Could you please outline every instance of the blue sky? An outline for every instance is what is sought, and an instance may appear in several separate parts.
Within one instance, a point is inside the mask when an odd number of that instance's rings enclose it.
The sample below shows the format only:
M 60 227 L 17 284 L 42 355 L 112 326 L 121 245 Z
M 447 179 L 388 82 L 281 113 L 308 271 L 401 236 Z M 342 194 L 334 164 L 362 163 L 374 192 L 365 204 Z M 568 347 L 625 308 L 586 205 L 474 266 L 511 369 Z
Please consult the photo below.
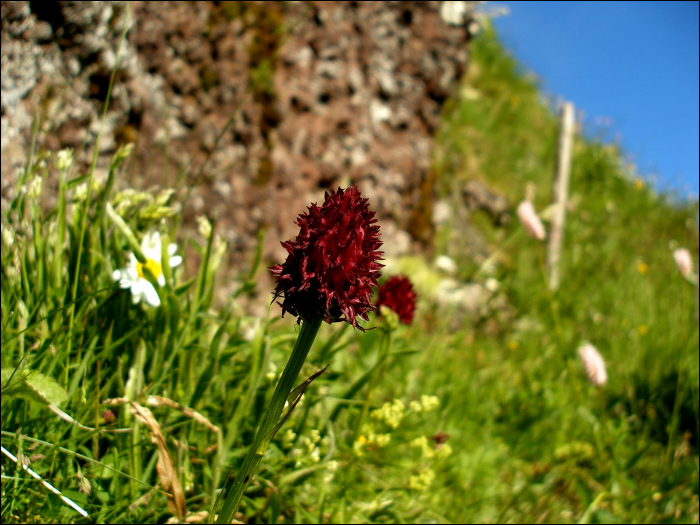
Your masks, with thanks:
M 698 2 L 512 2 L 493 2 L 507 6 L 511 14 L 496 19 L 494 23 L 502 39 L 525 69 L 538 75 L 545 92 L 571 101 L 585 112 L 585 128 L 589 133 L 602 134 L 610 141 L 618 138 L 642 175 L 655 181 L 657 187 L 678 192 L 682 195 L 698 196 L 699 152 L 699 16 Z

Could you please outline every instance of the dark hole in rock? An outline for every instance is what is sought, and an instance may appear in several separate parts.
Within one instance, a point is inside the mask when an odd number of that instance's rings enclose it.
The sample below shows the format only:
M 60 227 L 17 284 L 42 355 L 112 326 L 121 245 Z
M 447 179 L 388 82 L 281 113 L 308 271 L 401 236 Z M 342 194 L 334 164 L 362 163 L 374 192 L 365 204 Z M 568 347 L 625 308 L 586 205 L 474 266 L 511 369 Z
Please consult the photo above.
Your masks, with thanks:
M 142 115 L 141 111 L 138 111 L 133 108 L 132 108 L 129 113 L 128 119 L 128 123 L 133 126 L 137 128 L 141 127 Z
M 90 98 L 92 98 L 101 101 L 105 101 L 109 87 L 110 77 L 99 73 L 96 74 L 91 76 L 89 80 L 90 80 Z
M 445 100 L 447 99 L 447 95 L 439 91 L 435 90 L 429 90 L 428 94 L 430 98 L 436 102 L 440 105 L 442 105 Z
M 333 187 L 334 183 L 334 177 L 330 176 L 324 176 L 320 179 L 319 183 L 319 187 L 322 189 L 329 189 Z
M 234 132 L 233 138 L 235 142 L 239 143 L 247 147 L 249 143 L 249 138 L 244 134 L 238 132 Z
M 314 58 L 318 58 L 319 56 L 319 43 L 314 40 L 313 40 L 309 42 L 309 46 L 313 52 Z
M 50 24 L 55 34 L 57 30 L 65 25 L 65 19 L 61 10 L 61 4 L 58 2 L 33 2 L 29 1 L 29 6 L 32 13 L 34 13 L 37 18 Z
M 336 130 L 341 133 L 348 133 L 350 130 L 350 122 L 347 120 L 341 120 L 336 123 Z
M 310 108 L 299 100 L 299 98 L 295 96 L 293 96 L 290 100 L 291 106 L 296 110 L 300 112 L 306 112 L 310 111 Z
M 91 53 L 81 60 L 81 68 L 83 69 L 92 64 L 97 62 L 99 55 L 95 52 L 96 53 Z

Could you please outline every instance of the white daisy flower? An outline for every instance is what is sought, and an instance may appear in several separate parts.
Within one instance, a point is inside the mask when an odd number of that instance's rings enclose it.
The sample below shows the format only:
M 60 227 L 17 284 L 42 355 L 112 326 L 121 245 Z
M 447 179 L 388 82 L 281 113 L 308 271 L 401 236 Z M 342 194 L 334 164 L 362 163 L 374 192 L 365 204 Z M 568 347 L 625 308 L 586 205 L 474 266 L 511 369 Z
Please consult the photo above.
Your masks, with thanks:
M 165 278 L 163 273 L 161 257 L 161 242 L 160 235 L 158 231 L 147 233 L 142 240 L 141 247 L 146 259 L 146 264 L 140 263 L 133 253 L 129 253 L 128 267 L 113 272 L 114 281 L 119 281 L 120 288 L 125 289 L 130 288 L 132 295 L 132 302 L 136 305 L 143 297 L 149 306 L 158 307 L 161 303 L 159 296 L 155 288 L 145 277 L 143 268 L 146 267 L 153 275 L 161 287 L 165 284 Z M 181 256 L 175 254 L 177 247 L 175 243 L 168 245 L 169 261 L 169 266 L 173 268 L 181 264 L 183 260 Z

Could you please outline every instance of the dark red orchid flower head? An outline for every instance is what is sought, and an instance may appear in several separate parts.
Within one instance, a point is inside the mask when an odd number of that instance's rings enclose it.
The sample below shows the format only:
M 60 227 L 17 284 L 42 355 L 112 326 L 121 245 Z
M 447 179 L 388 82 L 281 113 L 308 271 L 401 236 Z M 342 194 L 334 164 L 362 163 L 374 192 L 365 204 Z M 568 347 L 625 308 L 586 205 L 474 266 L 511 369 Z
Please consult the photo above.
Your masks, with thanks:
M 379 294 L 376 306 L 379 307 L 383 305 L 386 306 L 398 314 L 399 318 L 402 323 L 410 325 L 413 319 L 416 307 L 416 294 L 412 284 L 407 277 L 402 275 L 389 278 L 386 283 L 379 288 Z
M 343 190 L 326 192 L 323 205 L 312 204 L 306 213 L 299 215 L 295 224 L 301 228 L 296 240 L 280 243 L 289 252 L 285 264 L 269 267 L 278 280 L 273 296 L 285 298 L 280 305 L 284 313 L 289 312 L 298 317 L 308 319 L 322 314 L 326 322 L 346 321 L 354 327 L 363 330 L 357 323 L 357 316 L 368 321 L 368 312 L 376 309 L 371 302 L 372 288 L 377 286 L 383 265 L 377 262 L 384 253 L 377 250 L 381 245 L 379 227 L 376 223 L 375 213 L 369 210 L 368 199 L 362 198 L 356 185 Z

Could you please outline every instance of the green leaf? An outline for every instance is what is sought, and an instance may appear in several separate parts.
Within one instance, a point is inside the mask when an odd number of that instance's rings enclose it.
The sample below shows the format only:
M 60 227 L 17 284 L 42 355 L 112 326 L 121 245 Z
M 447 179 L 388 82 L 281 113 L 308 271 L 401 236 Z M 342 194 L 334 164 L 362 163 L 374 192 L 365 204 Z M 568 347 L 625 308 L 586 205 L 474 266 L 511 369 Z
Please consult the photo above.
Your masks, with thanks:
M 287 398 L 289 405 L 286 410 L 282 415 L 278 422 L 270 431 L 267 437 L 269 443 L 291 415 L 306 390 L 315 379 L 325 372 L 329 365 L 326 365 L 323 369 L 319 370 L 308 378 L 300 385 L 291 392 Z
M 26 370 L 17 370 L 13 368 L 3 368 L 1 371 L 2 394 L 17 395 L 17 390 L 21 389 L 24 383 L 25 378 L 29 372 Z
M 67 181 L 66 185 L 68 189 L 72 188 L 88 180 L 89 176 L 88 175 L 84 175 L 72 179 L 68 181 Z
M 65 389 L 52 378 L 38 372 L 32 372 L 26 379 L 27 384 L 31 387 L 50 404 L 59 405 L 67 399 L 68 395 Z
M 87 503 L 88 499 L 88 495 L 77 490 L 73 489 L 66 489 L 61 493 L 76 503 L 83 505 Z
M 66 390 L 50 377 L 35 371 L 25 370 L 18 371 L 12 375 L 15 370 L 7 369 L 2 369 L 2 381 L 3 387 L 2 394 L 14 395 L 28 400 L 38 402 L 45 405 L 53 404 L 58 405 L 68 398 Z
M 193 278 L 182 284 L 178 286 L 174 289 L 174 294 L 178 296 L 180 296 L 184 294 L 191 286 L 195 281 L 195 278 Z

